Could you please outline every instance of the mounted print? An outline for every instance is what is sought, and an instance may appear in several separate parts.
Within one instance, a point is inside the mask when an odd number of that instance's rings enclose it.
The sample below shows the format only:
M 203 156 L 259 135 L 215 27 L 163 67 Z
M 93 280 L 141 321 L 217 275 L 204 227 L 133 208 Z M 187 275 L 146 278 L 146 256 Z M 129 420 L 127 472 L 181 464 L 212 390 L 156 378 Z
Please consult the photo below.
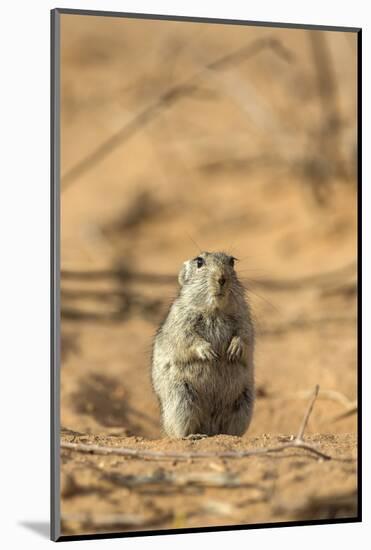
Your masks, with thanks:
M 357 412 L 361 387 L 357 329 L 358 227 L 360 212 L 360 79 L 361 29 L 57 9 L 52 14 L 52 540 L 65 540 L 361 521 L 360 482 L 357 453 L 361 425 Z

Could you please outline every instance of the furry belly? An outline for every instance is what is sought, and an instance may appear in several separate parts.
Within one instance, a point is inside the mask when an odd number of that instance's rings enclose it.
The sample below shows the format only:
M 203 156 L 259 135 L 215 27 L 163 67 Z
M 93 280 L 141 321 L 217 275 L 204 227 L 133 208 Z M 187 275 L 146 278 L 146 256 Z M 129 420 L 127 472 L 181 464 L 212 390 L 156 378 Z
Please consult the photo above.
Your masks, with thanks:
M 193 431 L 203 434 L 212 435 L 222 434 L 241 435 L 245 432 L 251 419 L 254 399 L 253 382 L 246 365 L 236 364 L 220 364 L 216 369 L 209 365 L 200 370 L 199 376 L 185 376 L 184 381 L 186 392 L 185 398 L 188 404 L 190 414 L 193 419 Z
M 213 400 L 221 403 L 233 403 L 239 396 L 244 389 L 248 386 L 251 379 L 247 365 L 239 362 L 231 363 L 229 362 L 217 361 L 214 363 L 198 362 L 185 366 L 182 373 L 184 382 L 192 389 L 200 402 L 204 401 L 209 406 Z

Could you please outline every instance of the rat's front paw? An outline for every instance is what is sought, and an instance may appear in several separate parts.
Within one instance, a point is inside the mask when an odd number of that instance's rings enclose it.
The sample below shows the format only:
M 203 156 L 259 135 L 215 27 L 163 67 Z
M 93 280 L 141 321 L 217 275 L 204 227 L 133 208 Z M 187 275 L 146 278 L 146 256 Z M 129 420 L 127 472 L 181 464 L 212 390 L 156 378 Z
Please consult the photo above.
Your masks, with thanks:
M 229 360 L 233 362 L 234 361 L 238 360 L 243 354 L 245 350 L 245 345 L 240 336 L 234 336 L 231 341 L 227 350 L 227 356 Z
M 218 357 L 217 353 L 214 351 L 210 343 L 206 342 L 205 343 L 199 344 L 196 348 L 196 353 L 197 355 L 201 360 L 210 361 L 217 359 Z

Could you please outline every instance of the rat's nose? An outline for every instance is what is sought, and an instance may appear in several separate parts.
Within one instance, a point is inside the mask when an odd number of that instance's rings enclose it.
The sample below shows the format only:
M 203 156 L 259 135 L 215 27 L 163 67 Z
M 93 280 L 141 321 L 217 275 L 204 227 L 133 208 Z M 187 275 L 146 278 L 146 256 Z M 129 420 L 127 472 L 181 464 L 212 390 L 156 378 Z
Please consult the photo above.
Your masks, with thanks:
M 222 288 L 224 284 L 225 284 L 226 280 L 224 276 L 221 276 L 218 280 L 219 283 Z

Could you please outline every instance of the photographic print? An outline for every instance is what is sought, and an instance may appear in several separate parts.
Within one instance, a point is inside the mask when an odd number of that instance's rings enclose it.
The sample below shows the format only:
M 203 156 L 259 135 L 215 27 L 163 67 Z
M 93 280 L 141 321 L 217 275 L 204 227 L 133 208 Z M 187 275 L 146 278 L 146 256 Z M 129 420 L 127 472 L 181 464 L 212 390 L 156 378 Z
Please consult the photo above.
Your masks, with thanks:
M 358 170 L 361 29 L 63 10 L 52 11 L 52 539 L 57 540 L 353 521 L 361 521 L 358 459 L 360 382 L 357 323 L 359 174 Z

